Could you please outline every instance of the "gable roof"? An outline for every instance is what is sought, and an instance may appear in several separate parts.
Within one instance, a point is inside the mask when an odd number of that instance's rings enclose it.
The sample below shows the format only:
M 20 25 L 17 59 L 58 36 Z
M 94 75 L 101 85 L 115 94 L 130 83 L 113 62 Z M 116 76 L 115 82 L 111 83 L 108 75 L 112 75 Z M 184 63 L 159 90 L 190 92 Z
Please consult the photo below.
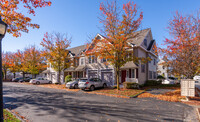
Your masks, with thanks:
M 130 41 L 130 43 L 136 45 L 136 46 L 140 46 L 143 42 L 143 41 L 148 33 L 151 29 L 150 28 L 146 28 L 148 29 L 141 30 L 134 33 L 134 35 L 138 35 L 136 36 L 138 37 L 131 39 L 133 41 Z
M 80 46 L 68 49 L 70 53 L 74 56 L 78 56 L 80 53 L 86 49 L 87 45 L 82 45 Z

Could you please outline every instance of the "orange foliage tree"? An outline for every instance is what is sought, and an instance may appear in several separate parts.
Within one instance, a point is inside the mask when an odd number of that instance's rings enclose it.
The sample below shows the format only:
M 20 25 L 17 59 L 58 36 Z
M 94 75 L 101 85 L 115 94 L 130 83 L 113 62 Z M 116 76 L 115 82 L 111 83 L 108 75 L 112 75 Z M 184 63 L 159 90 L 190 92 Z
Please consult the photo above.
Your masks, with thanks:
M 168 61 L 166 62 L 170 69 L 173 74 L 179 76 L 183 76 L 187 78 L 192 78 L 196 75 L 200 73 L 200 20 L 199 13 L 196 15 L 188 15 L 184 16 L 177 12 L 176 13 L 173 18 L 169 23 L 168 29 L 170 34 L 172 38 L 171 39 L 167 38 L 166 37 L 165 42 L 166 48 L 161 49 L 161 50 Z
M 34 77 L 34 75 L 38 74 L 46 68 L 45 58 L 42 56 L 41 51 L 36 48 L 36 46 L 31 46 L 27 48 L 26 47 L 23 53 L 24 62 L 22 64 L 23 69 L 25 69 L 25 71 L 33 75 L 31 76 Z
M 13 73 L 15 79 L 16 72 L 20 72 L 21 65 L 20 61 L 20 57 L 18 57 L 17 52 L 15 53 L 11 53 L 9 60 L 9 71 Z
M 26 15 L 21 13 L 20 10 L 19 6 L 22 6 L 27 9 L 28 14 L 36 16 L 35 15 L 35 9 L 37 8 L 41 8 L 46 6 L 50 6 L 51 4 L 51 2 L 50 1 L 42 0 L 1 0 L 0 3 L 0 15 L 3 21 L 7 23 L 8 25 L 8 27 L 7 32 L 12 34 L 13 36 L 17 37 L 21 35 L 21 32 L 26 32 L 26 33 L 30 30 L 27 28 L 39 28 L 39 25 L 37 24 L 33 24 L 31 18 Z
M 69 55 L 69 51 L 67 49 L 70 45 L 70 40 L 72 39 L 67 39 L 67 36 L 64 35 L 59 33 L 55 33 L 51 34 L 47 33 L 44 35 L 43 42 L 42 40 L 41 44 L 44 48 L 43 52 L 42 50 L 43 56 L 47 59 L 47 63 L 50 63 L 53 69 L 58 72 L 58 83 L 62 83 L 60 81 L 60 77 L 61 73 L 64 69 L 69 67 L 71 61 L 70 60 Z
M 130 61 L 137 62 L 140 60 L 146 61 L 145 60 L 144 58 L 133 57 L 133 50 L 131 51 L 128 50 L 133 48 L 131 44 L 128 42 L 132 41 L 129 39 L 135 38 L 140 34 L 138 33 L 133 33 L 135 32 L 139 29 L 141 22 L 143 18 L 143 12 L 138 12 L 138 10 L 137 6 L 133 2 L 129 2 L 123 5 L 123 10 L 118 9 L 118 7 L 116 1 L 111 1 L 113 2 L 107 2 L 106 4 L 102 3 L 100 5 L 100 9 L 102 16 L 100 17 L 100 21 L 103 25 L 102 33 L 103 32 L 105 37 L 104 39 L 100 39 L 96 38 L 93 40 L 94 44 L 91 49 L 87 49 L 87 54 L 93 54 L 101 58 L 104 58 L 108 60 L 108 62 L 114 66 L 116 72 L 117 88 L 118 90 L 119 88 L 119 78 L 120 68 L 126 63 Z
M 6 75 L 7 77 L 7 72 L 10 66 L 9 67 L 10 61 L 10 57 L 11 53 L 9 52 L 4 53 L 3 51 L 2 56 L 2 67 L 4 75 L 4 79 L 6 80 L 7 79 Z

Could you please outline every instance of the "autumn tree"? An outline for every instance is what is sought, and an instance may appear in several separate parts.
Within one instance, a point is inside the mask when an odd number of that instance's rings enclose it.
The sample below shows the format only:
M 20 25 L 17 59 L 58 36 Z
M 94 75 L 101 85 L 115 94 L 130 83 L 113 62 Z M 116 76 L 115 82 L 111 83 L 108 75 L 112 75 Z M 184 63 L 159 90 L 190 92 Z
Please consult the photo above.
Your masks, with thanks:
M 2 55 L 2 67 L 4 75 L 4 79 L 6 80 L 7 78 L 7 70 L 8 72 L 10 62 L 8 61 L 10 61 L 10 57 L 11 53 L 9 52 L 3 52 Z
M 70 45 L 70 40 L 72 39 L 68 39 L 64 34 L 57 33 L 53 33 L 51 34 L 47 33 L 44 35 L 43 42 L 42 40 L 41 44 L 44 48 L 43 52 L 42 52 L 44 57 L 45 56 L 47 60 L 47 63 L 50 63 L 53 69 L 58 72 L 58 83 L 62 83 L 60 81 L 60 76 L 62 71 L 64 71 L 64 69 L 69 67 L 71 61 L 70 60 L 69 55 L 69 51 L 67 49 Z
M 21 67 L 20 56 L 19 58 L 17 54 L 19 53 L 15 52 L 17 53 L 10 53 L 12 54 L 8 57 L 10 57 L 9 60 L 9 71 L 13 73 L 15 79 L 16 73 L 16 72 L 20 72 Z
M 37 24 L 32 23 L 32 19 L 25 14 L 21 13 L 21 11 L 20 9 L 22 5 L 25 9 L 27 9 L 28 14 L 35 16 L 35 9 L 37 8 L 41 8 L 46 6 L 50 6 L 51 4 L 51 2 L 50 1 L 42 0 L 1 0 L 0 3 L 0 15 L 3 21 L 8 24 L 8 27 L 7 32 L 11 34 L 16 37 L 19 37 L 21 34 L 21 32 L 26 32 L 26 34 L 29 30 L 29 28 L 39 28 L 39 25 Z
M 93 54 L 102 58 L 108 59 L 108 62 L 114 66 L 116 72 L 117 88 L 118 90 L 119 88 L 119 78 L 120 68 L 126 63 L 130 61 L 137 62 L 141 60 L 145 61 L 147 59 L 142 58 L 138 58 L 133 56 L 133 51 L 128 50 L 133 48 L 130 42 L 132 38 L 136 38 L 140 34 L 138 33 L 134 33 L 139 29 L 141 22 L 143 18 L 143 12 L 139 12 L 137 7 L 135 3 L 131 2 L 129 2 L 125 4 L 123 4 L 123 8 L 121 11 L 117 5 L 116 1 L 110 2 L 106 1 L 108 2 L 106 4 L 102 3 L 100 4 L 100 8 L 101 14 L 100 21 L 103 25 L 103 27 L 102 31 L 104 35 L 105 39 L 101 39 L 95 38 L 92 42 L 97 44 L 91 45 L 90 48 L 92 49 L 87 49 L 87 54 Z
M 164 42 L 165 46 L 167 47 L 160 50 L 164 53 L 162 54 L 167 57 L 167 65 L 169 66 L 172 73 L 177 76 L 183 76 L 187 78 L 192 78 L 196 75 L 200 73 L 200 26 L 200 22 L 199 11 L 197 15 L 187 15 L 183 16 L 183 15 L 177 12 L 176 13 L 173 17 L 173 18 L 169 23 L 168 29 L 170 34 L 171 38 L 166 38 Z
M 33 75 L 31 76 L 33 77 L 37 74 L 38 74 L 46 68 L 45 58 L 42 55 L 40 50 L 36 48 L 36 46 L 35 45 L 25 48 L 23 53 L 24 63 L 23 62 L 22 66 L 25 70 L 27 72 Z

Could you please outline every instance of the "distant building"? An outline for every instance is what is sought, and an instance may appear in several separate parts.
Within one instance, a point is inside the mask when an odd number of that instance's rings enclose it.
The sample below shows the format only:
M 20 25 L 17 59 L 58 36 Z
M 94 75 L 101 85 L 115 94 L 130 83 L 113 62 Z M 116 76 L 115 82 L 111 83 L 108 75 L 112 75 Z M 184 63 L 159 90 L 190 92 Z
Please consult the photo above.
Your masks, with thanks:
M 168 67 L 163 64 L 166 62 L 164 59 L 159 59 L 157 67 L 157 74 L 162 76 L 166 78 L 168 77 Z

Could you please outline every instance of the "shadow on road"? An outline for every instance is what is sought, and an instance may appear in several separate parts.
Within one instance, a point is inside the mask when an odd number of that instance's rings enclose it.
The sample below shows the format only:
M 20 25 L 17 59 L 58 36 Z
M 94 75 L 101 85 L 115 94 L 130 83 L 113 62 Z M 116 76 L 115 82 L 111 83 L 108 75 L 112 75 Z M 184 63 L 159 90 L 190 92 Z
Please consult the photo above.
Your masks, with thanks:
M 12 109 L 18 109 L 29 112 L 29 113 L 33 120 L 36 116 L 39 120 L 40 117 L 44 117 L 48 116 L 46 120 L 60 119 L 71 121 L 109 121 L 118 121 L 116 120 L 125 121 L 134 121 L 138 120 L 143 121 L 157 121 L 161 120 L 170 121 L 182 121 L 184 117 L 184 112 L 186 109 L 191 110 L 191 107 L 183 104 L 163 101 L 159 101 L 154 99 L 143 98 L 127 99 L 113 98 L 109 97 L 90 94 L 85 94 L 81 92 L 68 92 L 60 90 L 50 89 L 46 88 L 42 88 L 35 86 L 22 87 L 4 86 L 4 97 L 5 107 Z

